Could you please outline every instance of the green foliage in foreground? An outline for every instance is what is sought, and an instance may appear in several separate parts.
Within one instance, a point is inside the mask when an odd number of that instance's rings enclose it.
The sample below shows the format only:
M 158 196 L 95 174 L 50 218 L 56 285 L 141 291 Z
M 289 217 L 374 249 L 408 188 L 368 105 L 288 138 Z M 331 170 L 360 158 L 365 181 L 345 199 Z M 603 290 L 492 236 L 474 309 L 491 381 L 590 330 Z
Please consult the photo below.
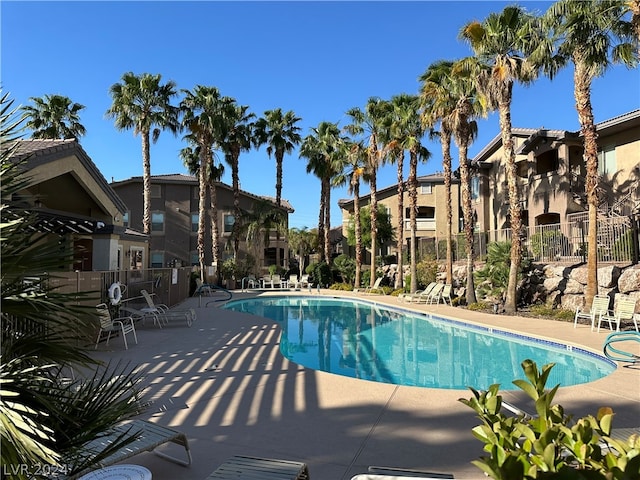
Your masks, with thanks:
M 0 99 L 0 141 L 1 207 L 0 236 L 2 249 L 1 264 L 0 396 L 0 434 L 2 478 L 23 479 L 43 478 L 47 472 L 57 470 L 72 475 L 96 464 L 103 457 L 125 445 L 129 440 L 120 440 L 113 443 L 110 450 L 98 451 L 90 459 L 77 454 L 81 446 L 102 434 L 116 423 L 139 413 L 142 399 L 141 376 L 127 365 L 103 366 L 90 356 L 86 341 L 97 333 L 94 308 L 77 306 L 85 300 L 95 300 L 90 293 L 68 294 L 57 292 L 48 282 L 60 270 L 69 269 L 73 259 L 73 251 L 63 238 L 38 232 L 37 218 L 19 202 L 12 201 L 16 194 L 30 188 L 31 180 L 26 176 L 24 163 L 14 161 L 20 121 L 16 119 L 11 101 L 5 93 Z M 79 377 L 72 381 L 71 372 Z
M 521 364 L 527 380 L 513 380 L 514 384 L 528 395 L 535 403 L 536 415 L 532 417 L 528 415 L 508 416 L 502 413 L 502 397 L 498 394 L 499 384 L 493 384 L 487 391 L 481 392 L 471 388 L 473 397 L 458 400 L 473 409 L 483 423 L 472 430 L 473 435 L 485 444 L 484 449 L 488 454 L 473 462 L 489 477 L 501 480 L 549 479 L 620 480 L 638 479 L 640 470 L 640 436 L 634 434 L 625 442 L 615 440 L 610 437 L 614 414 L 610 407 L 600 408 L 595 417 L 591 415 L 573 420 L 572 415 L 566 415 L 562 406 L 552 404 L 559 385 L 549 390 L 545 389 L 553 364 L 544 365 L 539 372 L 536 362 L 526 360 Z

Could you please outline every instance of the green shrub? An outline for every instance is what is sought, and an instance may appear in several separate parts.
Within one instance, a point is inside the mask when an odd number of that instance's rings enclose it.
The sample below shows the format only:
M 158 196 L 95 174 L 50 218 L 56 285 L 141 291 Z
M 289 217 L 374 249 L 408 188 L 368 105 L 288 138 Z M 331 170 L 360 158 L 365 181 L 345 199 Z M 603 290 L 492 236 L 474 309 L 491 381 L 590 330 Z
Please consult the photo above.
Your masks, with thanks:
M 633 230 L 628 230 L 621 236 L 616 240 L 611 249 L 611 253 L 612 259 L 617 261 L 630 260 L 633 253 Z
M 351 291 L 353 290 L 353 286 L 351 284 L 345 283 L 335 283 L 328 287 L 332 290 L 347 291 Z
M 574 420 L 572 415 L 566 415 L 563 407 L 552 403 L 559 386 L 546 391 L 546 383 L 554 364 L 547 364 L 539 371 L 535 362 L 526 359 L 521 365 L 527 380 L 513 380 L 514 384 L 529 396 L 535 403 L 535 417 L 524 414 L 515 416 L 502 414 L 502 397 L 498 394 L 499 384 L 493 384 L 484 392 L 470 388 L 474 396 L 458 400 L 475 411 L 482 424 L 472 429 L 473 435 L 485 444 L 484 449 L 488 454 L 472 462 L 489 477 L 501 480 L 550 479 L 618 480 L 637 479 L 640 471 L 640 437 L 632 434 L 626 442 L 614 440 L 610 437 L 614 414 L 610 407 L 600 408 L 595 417 L 590 415 Z M 610 448 L 602 448 L 603 442 Z
M 346 283 L 353 284 L 355 276 L 356 263 L 354 259 L 344 254 L 341 254 L 334 259 L 333 263 L 342 282 Z
M 562 255 L 565 250 L 564 248 L 568 243 L 567 238 L 558 230 L 545 230 L 545 231 L 537 233 L 531 236 L 530 243 L 531 249 L 534 255 L 538 259 L 544 258 L 547 259 L 554 259 L 558 256 Z
M 541 304 L 539 305 L 532 305 L 529 311 L 533 314 L 541 317 L 550 318 L 566 321 L 573 321 L 575 313 L 573 311 L 565 309 L 557 309 L 547 305 Z
M 418 262 L 416 266 L 416 273 L 417 279 L 418 289 L 424 289 L 428 284 L 437 280 L 438 266 L 438 262 L 435 260 L 423 260 Z
M 311 276 L 314 285 L 327 286 L 331 285 L 333 281 L 332 273 L 330 267 L 324 262 L 317 262 L 309 265 L 304 271 Z
M 484 302 L 475 302 L 477 303 L 468 304 L 467 309 L 474 311 L 481 311 L 486 310 L 490 308 L 489 304 Z

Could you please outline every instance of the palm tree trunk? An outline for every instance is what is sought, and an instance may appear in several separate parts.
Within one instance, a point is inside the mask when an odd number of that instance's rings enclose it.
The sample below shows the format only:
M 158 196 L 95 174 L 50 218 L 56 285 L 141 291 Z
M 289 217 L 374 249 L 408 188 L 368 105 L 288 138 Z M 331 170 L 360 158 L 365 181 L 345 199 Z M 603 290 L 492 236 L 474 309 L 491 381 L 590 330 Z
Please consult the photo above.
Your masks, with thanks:
M 510 270 L 504 306 L 505 313 L 512 314 L 516 312 L 518 278 L 522 257 L 522 227 L 521 210 L 517 175 L 516 170 L 514 145 L 511 132 L 512 128 L 510 112 L 511 94 L 511 89 L 504 94 L 504 101 L 500 102 L 499 107 L 500 124 L 505 161 L 505 168 L 508 187 L 509 209 L 510 218 L 511 238 Z
M 359 193 L 359 179 L 355 178 L 352 182 L 354 198 L 354 213 L 355 245 L 355 263 L 356 261 L 355 271 L 354 288 L 360 288 L 362 263 L 362 248 L 361 231 L 360 216 Z M 355 172 L 354 177 L 357 175 Z
M 204 272 L 205 266 L 205 250 L 204 246 L 205 230 L 205 221 L 207 184 L 207 174 L 206 170 L 207 160 L 207 156 L 206 149 L 202 148 L 201 150 L 199 171 L 199 214 L 198 231 L 197 246 L 200 269 L 200 279 L 205 282 Z
M 235 216 L 233 229 L 234 233 L 233 245 L 234 259 L 237 260 L 239 248 L 240 236 L 240 219 L 241 215 L 240 204 L 240 193 L 239 170 L 239 154 L 241 153 L 234 148 L 232 155 L 232 184 L 234 199 L 233 203 L 234 205 L 234 216 Z
M 321 180 L 320 207 L 318 225 L 318 238 L 319 258 L 321 262 L 325 257 L 325 246 L 324 237 L 325 223 L 326 205 L 325 207 L 326 199 L 326 183 L 323 177 Z
M 444 180 L 446 203 L 446 264 L 445 268 L 446 276 L 446 283 L 451 284 L 453 279 L 452 266 L 452 201 L 451 189 L 452 167 L 452 162 L 450 150 L 451 138 L 451 133 L 446 129 L 442 129 L 441 136 L 441 141 L 443 160 Z
M 219 232 L 218 223 L 217 195 L 217 191 L 215 181 L 212 181 L 209 187 L 210 189 L 210 200 L 211 204 L 210 209 L 211 233 L 212 243 L 212 258 L 215 271 L 214 272 L 214 282 L 219 283 L 219 268 L 221 259 L 220 254 Z
M 597 193 L 598 181 L 597 133 L 595 126 L 590 96 L 591 86 L 591 78 L 582 64 L 576 61 L 574 75 L 574 93 L 576 101 L 576 108 L 584 140 L 584 159 L 586 166 L 586 183 L 585 187 L 587 196 L 589 225 L 588 226 L 587 269 L 587 284 L 585 290 L 585 304 L 589 305 L 598 291 L 598 281 L 597 277 L 598 263 L 598 252 L 597 248 L 598 242 L 598 227 L 597 223 L 598 197 Z
M 467 306 L 476 302 L 475 287 L 473 275 L 474 273 L 474 239 L 473 235 L 474 227 L 473 214 L 470 190 L 470 176 L 469 167 L 467 159 L 467 149 L 468 151 L 467 141 L 463 140 L 459 145 L 459 157 L 461 184 L 461 193 L 463 210 L 467 263 L 466 274 L 467 274 L 466 297 Z M 470 138 L 467 135 L 463 135 L 464 139 Z
M 276 155 L 276 203 L 278 207 L 281 207 L 282 179 L 283 173 L 282 168 L 284 152 L 276 152 L 275 157 Z M 280 243 L 280 230 L 276 228 L 276 265 L 281 266 Z
M 324 245 L 325 261 L 330 267 L 331 263 L 331 251 L 330 232 L 331 228 L 330 221 L 331 221 L 330 217 L 331 193 L 330 179 L 328 176 L 325 180 L 326 184 L 325 191 L 326 198 L 325 205 L 326 210 L 324 216 L 325 225 L 324 232 Z
M 410 207 L 410 268 L 411 284 L 410 289 L 411 293 L 415 293 L 417 289 L 417 270 L 416 247 L 417 215 L 417 154 L 411 150 L 410 155 L 410 167 L 408 180 Z
M 150 154 L 150 145 L 149 130 L 141 132 L 142 142 L 143 174 L 143 232 L 149 236 L 149 248 L 150 250 L 151 234 L 151 177 Z
M 371 254 L 370 277 L 370 286 L 373 287 L 376 279 L 376 264 L 377 242 L 377 182 L 375 165 L 370 174 L 370 192 L 371 231 Z
M 404 152 L 397 156 L 397 175 L 398 185 L 397 189 L 398 193 L 398 224 L 397 229 L 398 233 L 397 244 L 397 257 L 398 272 L 394 288 L 397 289 L 403 288 L 404 281 L 403 258 L 404 234 L 404 193 L 403 166 Z

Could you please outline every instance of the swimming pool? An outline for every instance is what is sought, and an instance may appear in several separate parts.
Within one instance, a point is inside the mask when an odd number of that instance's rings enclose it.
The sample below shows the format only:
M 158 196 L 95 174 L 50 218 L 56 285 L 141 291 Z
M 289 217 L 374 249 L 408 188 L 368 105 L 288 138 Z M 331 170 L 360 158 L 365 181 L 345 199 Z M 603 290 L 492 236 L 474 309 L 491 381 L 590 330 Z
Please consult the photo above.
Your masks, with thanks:
M 281 353 L 291 361 L 308 368 L 356 378 L 385 383 L 445 389 L 485 389 L 498 382 L 503 390 L 515 390 L 512 380 L 524 377 L 520 364 L 527 358 L 535 361 L 539 368 L 548 363 L 555 363 L 548 384 L 567 386 L 588 383 L 608 375 L 616 369 L 616 364 L 604 357 L 579 348 L 453 320 L 360 300 L 313 296 L 259 297 L 228 302 L 220 308 L 257 315 L 279 322 L 282 330 L 280 344 Z

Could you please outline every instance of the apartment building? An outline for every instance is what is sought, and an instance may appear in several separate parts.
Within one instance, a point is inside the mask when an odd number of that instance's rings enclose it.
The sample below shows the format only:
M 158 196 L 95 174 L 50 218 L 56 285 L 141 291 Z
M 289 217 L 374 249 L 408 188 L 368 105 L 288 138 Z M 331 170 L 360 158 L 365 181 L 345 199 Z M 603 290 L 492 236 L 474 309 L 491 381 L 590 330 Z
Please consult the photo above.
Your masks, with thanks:
M 150 267 L 165 267 L 198 265 L 197 236 L 199 217 L 199 188 L 198 179 L 194 176 L 176 174 L 151 176 L 151 203 L 152 219 L 150 258 Z M 235 221 L 232 187 L 217 181 L 216 188 L 217 221 L 222 261 L 233 256 L 233 249 L 231 243 L 231 235 Z M 137 176 L 122 181 L 112 182 L 111 186 L 123 200 L 127 207 L 124 217 L 125 224 L 142 230 L 143 210 L 143 177 Z M 277 239 L 273 231 L 268 245 L 258 249 L 253 245 L 248 245 L 242 238 L 240 243 L 239 260 L 249 255 L 255 257 L 257 274 L 266 272 L 269 266 L 276 264 L 276 249 L 280 249 L 280 262 L 282 267 L 287 256 L 287 244 L 285 238 Z M 251 212 L 255 207 L 256 202 L 268 202 L 277 209 L 274 198 L 254 195 L 245 191 L 240 191 L 240 210 Z M 211 265 L 213 261 L 211 227 L 207 217 L 205 232 L 205 265 Z M 287 218 L 294 211 L 289 202 L 283 200 L 281 208 Z M 210 198 L 206 198 L 207 206 L 210 206 Z
M 418 177 L 417 202 L 417 233 L 418 243 L 422 248 L 438 248 L 435 243 L 446 238 L 447 224 L 447 217 L 446 213 L 447 199 L 445 192 L 444 177 L 442 172 Z M 397 183 L 376 191 L 378 205 L 386 209 L 397 235 L 397 223 L 399 200 Z M 452 224 L 452 234 L 460 232 L 462 215 L 460 209 L 459 180 L 452 175 L 451 190 Z M 348 247 L 346 233 L 352 220 L 354 209 L 354 199 L 342 199 L 337 201 L 342 213 L 343 243 L 343 251 L 353 253 L 353 247 Z M 408 193 L 405 188 L 403 195 L 403 220 L 404 224 L 403 243 L 405 251 L 408 251 L 411 234 L 410 227 L 410 203 Z M 398 255 L 396 242 L 382 245 L 380 255 Z M 359 198 L 360 207 L 368 207 L 370 203 L 370 193 Z M 370 262 L 370 257 L 368 253 L 364 263 Z
M 583 158 L 583 137 L 579 131 L 513 128 L 523 225 L 534 226 L 565 223 L 578 216 L 587 209 L 585 189 L 586 167 Z M 598 191 L 602 215 L 628 216 L 638 211 L 640 195 L 640 110 L 636 110 L 597 124 L 600 180 Z M 509 228 L 509 202 L 501 135 L 497 135 L 471 162 L 475 170 L 472 182 L 472 190 L 478 192 L 473 201 L 477 219 L 476 230 L 481 231 L 491 231 Z
M 122 220 L 127 206 L 109 185 L 87 153 L 77 141 L 70 139 L 30 139 L 17 141 L 17 147 L 10 161 L 21 162 L 30 180 L 28 185 L 11 199 L 11 204 L 34 213 L 37 219 L 35 227 L 38 231 L 57 236 L 58 241 L 70 244 L 74 252 L 74 261 L 71 268 L 75 271 L 124 270 L 142 268 L 128 252 L 139 252 L 138 258 L 146 257 L 148 236 L 125 225 Z
M 513 133 L 525 242 L 524 247 L 535 260 L 584 261 L 588 208 L 585 190 L 586 167 L 583 157 L 583 138 L 580 131 L 541 129 L 513 128 Z M 599 225 L 599 261 L 629 260 L 633 254 L 632 245 L 625 244 L 624 256 L 617 248 L 615 254 L 610 251 L 620 237 L 631 230 L 640 212 L 640 110 L 635 110 L 597 124 L 599 176 L 598 190 L 600 218 Z M 488 242 L 510 239 L 509 202 L 501 134 L 499 132 L 470 162 L 472 172 L 471 192 L 477 255 L 483 256 Z M 440 258 L 437 246 L 446 236 L 446 199 L 442 174 L 419 176 L 417 245 L 435 243 L 435 247 L 426 253 L 433 252 Z M 398 201 L 396 184 L 378 191 L 379 202 L 391 215 L 394 228 Z M 453 234 L 463 230 L 458 179 L 453 178 L 452 192 Z M 346 233 L 353 212 L 353 200 L 339 200 L 343 216 L 343 228 Z M 408 194 L 404 192 L 405 247 L 410 236 L 409 225 Z M 381 254 L 397 254 L 394 245 L 385 245 Z M 359 198 L 361 206 L 369 205 L 369 194 Z

